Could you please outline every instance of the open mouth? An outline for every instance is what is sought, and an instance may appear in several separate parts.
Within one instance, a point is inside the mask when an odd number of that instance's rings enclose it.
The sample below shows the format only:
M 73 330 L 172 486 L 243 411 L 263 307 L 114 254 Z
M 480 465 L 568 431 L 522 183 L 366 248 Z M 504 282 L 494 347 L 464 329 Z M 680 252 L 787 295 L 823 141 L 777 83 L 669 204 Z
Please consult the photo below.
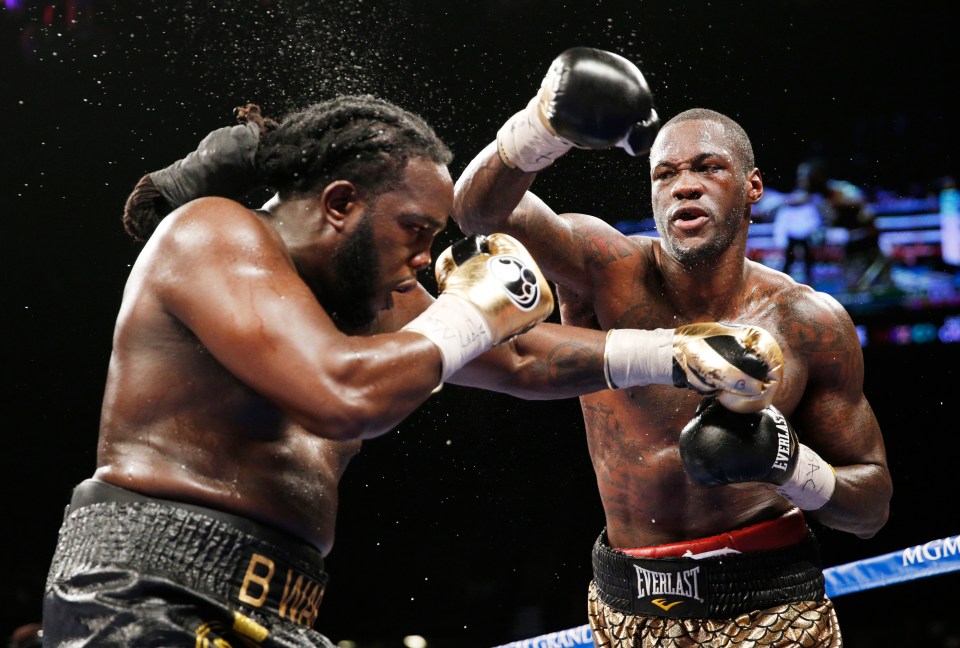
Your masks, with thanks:
M 691 230 L 696 229 L 704 225 L 708 221 L 708 216 L 706 212 L 700 209 L 692 208 L 685 208 L 677 211 L 673 214 L 672 219 L 673 224 L 680 230 Z

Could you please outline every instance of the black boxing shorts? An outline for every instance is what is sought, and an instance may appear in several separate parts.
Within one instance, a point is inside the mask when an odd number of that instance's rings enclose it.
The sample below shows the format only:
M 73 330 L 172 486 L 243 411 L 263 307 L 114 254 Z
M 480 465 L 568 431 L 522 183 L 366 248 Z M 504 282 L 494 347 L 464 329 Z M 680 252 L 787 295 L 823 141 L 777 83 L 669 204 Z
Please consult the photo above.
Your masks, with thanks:
M 735 646 L 745 642 L 749 645 L 840 646 L 840 633 L 832 603 L 826 598 L 818 545 L 799 510 L 792 510 L 779 518 L 717 536 L 678 543 L 633 549 L 611 549 L 604 531 L 596 541 L 593 552 L 594 578 L 590 585 L 588 614 L 598 647 L 685 646 Z M 764 641 L 750 644 L 761 635 Z
M 313 547 L 281 531 L 238 516 L 198 506 L 144 496 L 91 478 L 75 489 L 62 526 L 46 584 L 43 611 L 44 646 L 180 646 L 202 648 L 241 646 L 334 648 L 332 642 L 313 629 L 327 580 L 321 554 Z
M 825 596 L 824 583 L 818 545 L 799 512 L 792 511 L 772 522 L 785 529 L 780 533 L 769 521 L 715 538 L 749 538 L 758 536 L 755 527 L 763 529 L 762 535 L 772 542 L 787 534 L 795 534 L 798 523 L 802 526 L 802 536 L 798 542 L 772 549 L 743 551 L 735 548 L 705 549 L 713 546 L 712 538 L 668 545 L 669 551 L 680 555 L 664 558 L 665 551 L 655 546 L 641 551 L 610 549 L 604 532 L 596 541 L 593 551 L 593 568 L 599 596 L 607 605 L 622 612 L 679 618 L 707 618 L 730 617 L 750 611 L 795 601 L 820 600 Z M 684 545 L 700 558 L 683 557 Z

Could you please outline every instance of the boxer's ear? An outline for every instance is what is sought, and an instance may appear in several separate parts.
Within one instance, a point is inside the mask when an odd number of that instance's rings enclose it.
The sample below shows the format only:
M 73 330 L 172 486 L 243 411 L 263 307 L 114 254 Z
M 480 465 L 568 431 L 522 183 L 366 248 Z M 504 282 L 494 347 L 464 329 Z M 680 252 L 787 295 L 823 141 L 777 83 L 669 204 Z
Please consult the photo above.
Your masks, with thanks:
M 759 169 L 755 168 L 747 175 L 746 180 L 749 185 L 747 195 L 747 199 L 750 204 L 756 204 L 761 199 L 764 190 L 762 177 Z
M 354 184 L 346 180 L 336 180 L 325 187 L 320 197 L 320 206 L 324 219 L 339 232 L 343 231 L 351 215 L 361 208 L 361 202 L 358 189 Z

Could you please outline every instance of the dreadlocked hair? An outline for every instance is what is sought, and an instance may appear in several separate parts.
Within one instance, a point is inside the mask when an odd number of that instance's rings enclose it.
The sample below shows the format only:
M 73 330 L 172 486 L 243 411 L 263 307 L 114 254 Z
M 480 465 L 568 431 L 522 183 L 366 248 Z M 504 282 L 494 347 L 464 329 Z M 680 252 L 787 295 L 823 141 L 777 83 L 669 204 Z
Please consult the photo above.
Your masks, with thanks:
M 122 217 L 122 223 L 127 234 L 137 241 L 144 242 L 148 239 L 164 216 L 170 213 L 173 209 L 154 184 L 149 176 L 145 174 L 139 181 L 126 200 Z
M 243 124 L 252 123 L 257 125 L 261 133 L 269 132 L 278 128 L 279 124 L 273 119 L 262 114 L 262 109 L 258 104 L 248 103 L 243 106 L 235 107 L 233 113 L 239 124 Z
M 451 152 L 422 118 L 386 101 L 367 95 L 347 95 L 315 104 L 286 117 L 277 128 L 262 135 L 255 160 L 257 170 L 265 184 L 282 195 L 298 195 L 318 190 L 336 179 L 349 181 L 373 198 L 397 186 L 409 159 L 423 158 L 438 164 L 448 165 L 452 158 Z

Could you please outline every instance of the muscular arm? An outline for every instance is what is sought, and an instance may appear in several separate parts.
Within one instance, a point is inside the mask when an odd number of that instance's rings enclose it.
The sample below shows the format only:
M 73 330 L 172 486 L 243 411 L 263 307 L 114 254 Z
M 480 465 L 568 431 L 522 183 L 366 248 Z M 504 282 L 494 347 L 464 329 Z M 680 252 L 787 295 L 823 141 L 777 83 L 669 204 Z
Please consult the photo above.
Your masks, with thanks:
M 512 235 L 525 245 L 548 279 L 572 289 L 583 297 L 593 293 L 593 278 L 589 270 L 598 262 L 602 265 L 626 255 L 623 245 L 626 237 L 600 219 L 581 214 L 558 214 L 528 190 L 537 174 L 507 167 L 498 156 L 496 142 L 492 142 L 472 160 L 456 183 L 453 218 L 466 234 L 502 232 Z
M 821 311 L 815 318 L 815 325 L 803 331 L 804 345 L 802 352 L 807 357 L 809 376 L 805 394 L 791 418 L 803 441 L 834 466 L 837 480 L 832 498 L 824 507 L 810 513 L 822 524 L 866 538 L 874 536 L 887 520 L 892 489 L 892 481 L 887 465 L 884 444 L 879 424 L 863 392 L 864 365 L 862 353 L 853 324 L 846 312 L 832 298 L 821 296 L 824 303 Z
M 484 354 L 463 368 L 450 379 L 452 383 L 507 393 L 527 400 L 546 400 L 573 397 L 606 389 L 603 366 L 605 332 L 569 326 L 544 323 L 538 325 L 528 332 Z
M 448 383 L 497 391 L 530 400 L 548 400 L 572 397 L 607 389 L 603 367 L 606 332 L 584 328 L 541 323 L 529 331 L 498 346 L 475 359 L 450 377 Z M 381 319 L 385 330 L 397 330 L 429 306 L 434 298 L 422 287 L 395 299 L 395 307 Z
M 339 440 L 372 437 L 387 432 L 424 401 L 438 382 L 441 358 L 435 346 L 421 335 L 409 331 L 363 337 L 345 335 L 339 331 L 300 276 L 273 231 L 248 210 L 229 200 L 210 198 L 192 203 L 172 219 L 171 228 L 144 250 L 153 262 L 142 270 L 164 310 L 190 329 L 203 345 L 232 375 L 282 408 L 292 418 L 316 435 Z

